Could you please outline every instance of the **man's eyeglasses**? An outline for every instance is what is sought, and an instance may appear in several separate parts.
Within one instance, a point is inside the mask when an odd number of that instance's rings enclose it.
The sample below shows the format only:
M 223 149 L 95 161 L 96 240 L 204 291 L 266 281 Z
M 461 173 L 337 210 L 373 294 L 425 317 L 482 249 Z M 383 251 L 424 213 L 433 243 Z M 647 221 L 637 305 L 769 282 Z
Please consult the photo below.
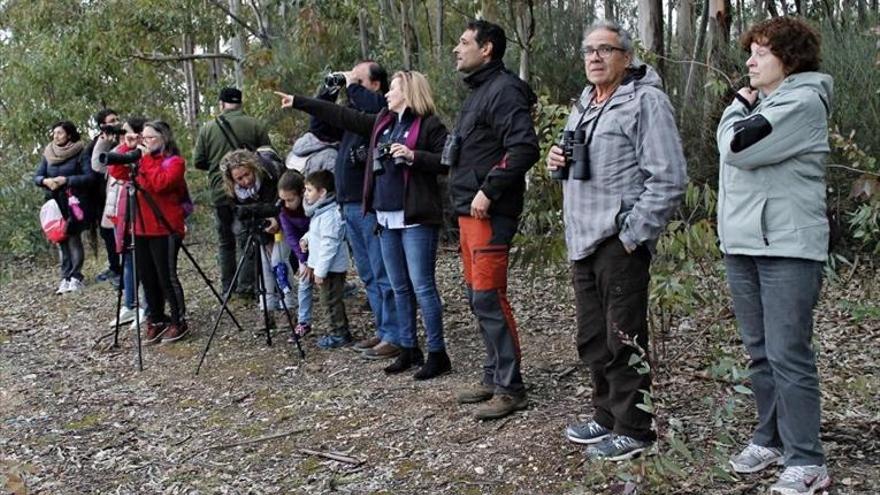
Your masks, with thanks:
M 626 52 L 626 50 L 620 47 L 604 44 L 597 47 L 589 46 L 584 46 L 583 53 L 585 57 L 590 57 L 595 54 L 599 54 L 601 58 L 605 58 L 609 57 L 616 51 Z

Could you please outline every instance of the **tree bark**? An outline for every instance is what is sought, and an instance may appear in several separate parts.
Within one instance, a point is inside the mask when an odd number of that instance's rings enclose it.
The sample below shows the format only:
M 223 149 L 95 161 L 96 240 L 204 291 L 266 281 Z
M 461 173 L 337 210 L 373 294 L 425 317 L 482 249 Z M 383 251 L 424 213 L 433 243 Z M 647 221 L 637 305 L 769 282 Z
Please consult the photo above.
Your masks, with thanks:
M 512 13 L 515 21 L 515 25 L 517 40 L 520 50 L 519 76 L 524 81 L 528 82 L 530 78 L 530 57 L 532 44 L 535 33 L 534 0 L 518 0 L 512 3 Z
M 435 0 L 435 13 L 436 15 L 434 25 L 435 32 L 434 39 L 434 44 L 435 58 L 440 61 L 443 57 L 443 39 L 444 17 L 444 4 L 443 0 Z
M 677 44 L 678 48 L 677 55 L 683 59 L 691 55 L 694 44 L 694 4 L 695 0 L 680 0 L 677 15 Z
M 237 88 L 242 88 L 244 83 L 244 73 L 243 69 L 244 49 L 243 36 L 239 27 L 234 23 L 232 28 L 235 35 L 230 41 L 231 50 L 235 59 L 234 68 L 235 84 Z M 234 17 L 239 17 L 239 0 L 228 0 L 230 15 Z
M 644 46 L 647 50 L 658 54 L 663 55 L 663 30 L 662 23 L 663 17 L 662 0 L 638 0 L 638 28 L 639 36 Z
M 611 21 L 616 21 L 617 16 L 616 15 L 614 0 L 603 0 L 604 10 L 603 8 L 604 19 Z
M 410 22 L 406 7 L 406 0 L 400 0 L 400 25 L 402 44 L 403 66 L 405 70 L 412 70 L 413 66 L 413 49 L 409 26 Z
M 367 15 L 365 9 L 361 8 L 358 12 L 359 35 L 361 52 L 361 59 L 367 59 L 369 55 L 369 43 L 367 23 Z
M 199 105 L 199 91 L 197 81 L 195 74 L 193 58 L 187 58 L 182 61 L 186 91 L 185 121 L 187 128 L 191 131 L 196 130 Z M 192 33 L 188 31 L 183 35 L 182 46 L 182 53 L 186 56 L 192 56 L 195 50 L 195 43 Z

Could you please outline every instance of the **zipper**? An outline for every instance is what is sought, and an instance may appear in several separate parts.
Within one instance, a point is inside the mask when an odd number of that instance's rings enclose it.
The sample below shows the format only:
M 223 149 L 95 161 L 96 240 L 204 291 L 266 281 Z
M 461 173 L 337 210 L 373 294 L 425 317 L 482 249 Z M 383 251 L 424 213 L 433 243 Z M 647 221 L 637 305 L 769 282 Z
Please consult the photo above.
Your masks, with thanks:
M 762 206 L 760 223 L 761 228 L 761 232 L 765 247 L 770 247 L 769 241 L 767 236 L 766 221 L 766 213 L 768 200 L 766 198 Z

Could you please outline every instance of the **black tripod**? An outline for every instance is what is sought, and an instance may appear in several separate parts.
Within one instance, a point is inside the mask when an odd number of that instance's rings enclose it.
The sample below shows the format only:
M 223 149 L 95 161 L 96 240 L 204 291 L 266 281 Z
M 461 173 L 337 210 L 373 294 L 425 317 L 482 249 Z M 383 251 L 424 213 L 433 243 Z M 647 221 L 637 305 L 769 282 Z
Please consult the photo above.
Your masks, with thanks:
M 159 209 L 151 195 L 140 187 L 137 181 L 138 169 L 136 162 L 128 163 L 129 178 L 125 185 L 126 191 L 126 213 L 124 219 L 123 227 L 127 241 L 123 249 L 122 260 L 123 268 L 129 256 L 132 260 L 132 271 L 135 311 L 136 342 L 139 371 L 143 370 L 142 348 L 140 316 L 139 278 L 135 245 L 135 221 L 143 225 L 143 219 L 138 209 L 137 194 L 141 195 L 155 216 L 163 226 L 180 245 L 182 250 L 218 301 L 223 300 L 205 273 L 162 213 Z M 120 325 L 120 317 L 124 282 L 117 289 L 116 321 L 114 330 L 97 338 L 94 347 L 108 337 L 113 336 L 113 348 L 119 348 L 118 340 Z M 105 164 L 115 164 L 111 161 L 115 157 L 128 161 L 127 155 L 105 154 L 101 158 Z M 226 307 L 227 313 L 239 330 L 243 329 L 231 311 Z M 130 156 L 139 158 L 141 154 L 137 153 Z
M 232 281 L 223 296 L 222 303 L 214 322 L 210 336 L 200 358 L 195 374 L 198 375 L 220 323 L 223 311 L 228 311 L 227 306 L 233 290 L 237 282 L 249 253 L 253 251 L 255 255 L 254 265 L 257 283 L 259 303 L 262 307 L 263 319 L 265 329 L 267 346 L 272 346 L 271 330 L 274 326 L 274 317 L 270 320 L 268 305 L 268 293 L 263 268 L 263 258 L 265 243 L 265 235 L 262 231 L 262 224 L 256 219 L 249 219 L 243 221 L 248 232 L 245 247 L 236 267 Z M 300 341 L 300 337 L 294 329 L 294 325 L 282 290 L 277 280 L 273 275 L 271 279 L 284 311 L 292 336 L 302 360 L 306 357 Z

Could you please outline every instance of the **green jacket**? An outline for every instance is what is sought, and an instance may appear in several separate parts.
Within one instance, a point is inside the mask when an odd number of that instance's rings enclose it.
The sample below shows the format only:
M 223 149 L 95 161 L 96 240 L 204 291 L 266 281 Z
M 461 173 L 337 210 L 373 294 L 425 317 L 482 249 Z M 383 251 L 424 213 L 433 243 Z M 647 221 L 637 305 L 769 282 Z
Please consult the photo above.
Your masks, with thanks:
M 235 149 L 224 136 L 215 119 L 205 124 L 200 128 L 195 146 L 193 162 L 197 169 L 208 171 L 213 203 L 216 205 L 225 203 L 229 201 L 224 190 L 222 174 L 219 169 L 219 163 L 226 153 Z M 241 146 L 248 145 L 255 149 L 261 146 L 272 146 L 265 127 L 259 120 L 244 114 L 241 109 L 223 111 L 222 116 L 228 121 Z
M 718 208 L 718 227 L 721 249 L 725 254 L 759 256 L 787 257 L 823 261 L 827 258 L 829 229 L 826 213 L 825 163 L 830 151 L 828 140 L 828 118 L 830 114 L 833 82 L 830 76 L 815 71 L 790 75 L 771 95 L 761 95 L 752 109 L 736 99 L 724 112 L 717 131 L 717 139 L 720 155 L 720 170 Z

